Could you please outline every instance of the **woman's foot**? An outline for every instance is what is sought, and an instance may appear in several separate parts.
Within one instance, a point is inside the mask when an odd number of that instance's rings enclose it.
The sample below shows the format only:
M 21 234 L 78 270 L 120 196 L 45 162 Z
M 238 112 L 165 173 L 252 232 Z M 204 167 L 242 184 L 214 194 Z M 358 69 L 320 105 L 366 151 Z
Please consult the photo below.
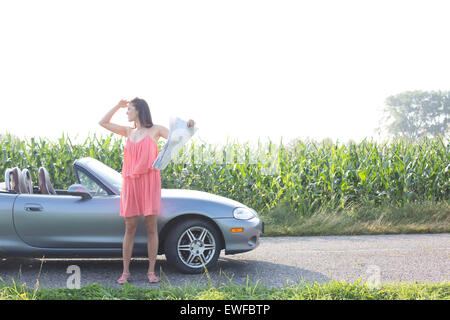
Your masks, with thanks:
M 117 280 L 117 283 L 122 284 L 126 282 L 128 282 L 130 275 L 130 273 L 123 272 L 121 277 Z
M 154 283 L 159 282 L 159 278 L 156 276 L 154 272 L 148 272 L 147 275 L 148 279 L 150 283 Z

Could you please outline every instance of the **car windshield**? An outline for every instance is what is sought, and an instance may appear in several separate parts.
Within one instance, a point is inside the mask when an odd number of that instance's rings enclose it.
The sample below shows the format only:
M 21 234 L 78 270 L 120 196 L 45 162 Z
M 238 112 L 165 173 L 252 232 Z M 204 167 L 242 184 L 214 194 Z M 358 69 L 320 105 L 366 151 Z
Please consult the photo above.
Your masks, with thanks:
M 90 169 L 97 174 L 98 174 L 102 181 L 106 182 L 108 184 L 116 189 L 120 192 L 121 191 L 122 183 L 122 176 L 121 174 L 110 167 L 99 161 L 95 159 L 89 159 L 91 160 L 87 163 Z

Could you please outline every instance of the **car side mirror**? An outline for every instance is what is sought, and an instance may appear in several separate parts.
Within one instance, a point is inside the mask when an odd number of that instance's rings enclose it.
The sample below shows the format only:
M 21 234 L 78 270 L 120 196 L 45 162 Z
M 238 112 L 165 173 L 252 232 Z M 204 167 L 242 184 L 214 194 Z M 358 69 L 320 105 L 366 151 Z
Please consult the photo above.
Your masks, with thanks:
M 75 185 L 71 185 L 68 189 L 68 194 L 76 196 L 81 196 L 84 200 L 88 199 L 92 199 L 92 196 L 88 189 L 83 185 L 79 184 L 73 184 Z
M 79 191 L 71 193 L 76 196 L 81 196 L 81 198 L 85 200 L 92 199 L 92 195 L 88 192 L 84 192 Z

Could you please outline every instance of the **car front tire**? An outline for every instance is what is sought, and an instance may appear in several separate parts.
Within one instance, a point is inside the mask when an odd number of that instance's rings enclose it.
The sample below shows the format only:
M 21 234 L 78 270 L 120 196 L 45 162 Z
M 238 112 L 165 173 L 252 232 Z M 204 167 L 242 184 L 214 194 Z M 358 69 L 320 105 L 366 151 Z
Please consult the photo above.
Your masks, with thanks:
M 203 272 L 205 267 L 208 269 L 215 265 L 219 257 L 222 246 L 220 232 L 212 222 L 197 218 L 190 218 L 174 226 L 170 231 L 164 243 L 164 249 L 166 257 L 169 263 L 182 272 L 194 274 Z

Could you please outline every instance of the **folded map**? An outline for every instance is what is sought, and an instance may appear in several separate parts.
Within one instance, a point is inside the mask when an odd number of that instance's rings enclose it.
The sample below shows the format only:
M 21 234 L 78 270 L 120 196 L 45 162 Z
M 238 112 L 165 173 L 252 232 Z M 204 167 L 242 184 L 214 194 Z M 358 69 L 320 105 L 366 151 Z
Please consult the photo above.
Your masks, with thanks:
M 159 170 L 164 170 L 173 158 L 177 155 L 180 150 L 186 143 L 195 133 L 198 129 L 196 126 L 187 128 L 187 122 L 177 117 L 175 119 L 171 116 L 170 121 L 169 130 L 169 134 L 168 139 L 163 149 L 159 153 L 152 166 Z

